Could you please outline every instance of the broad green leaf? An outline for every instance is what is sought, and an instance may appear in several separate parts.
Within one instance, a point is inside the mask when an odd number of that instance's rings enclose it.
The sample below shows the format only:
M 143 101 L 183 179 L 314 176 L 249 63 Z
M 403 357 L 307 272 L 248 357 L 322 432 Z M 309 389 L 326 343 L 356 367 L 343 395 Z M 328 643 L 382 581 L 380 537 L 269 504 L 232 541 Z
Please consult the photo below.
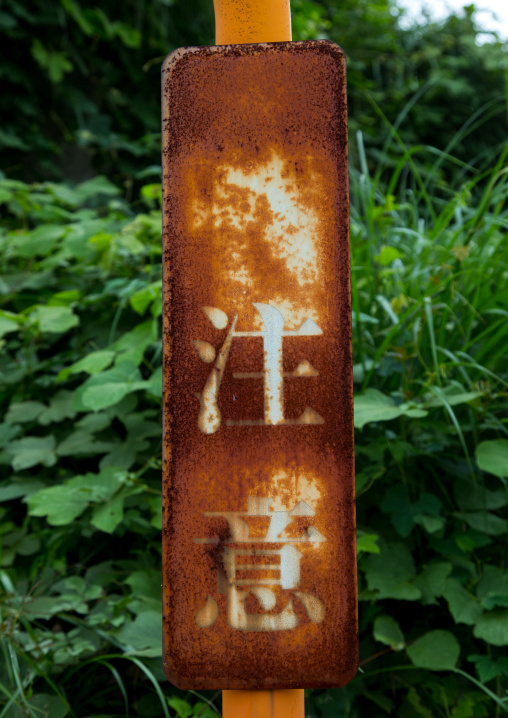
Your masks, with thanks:
M 0 309 L 0 319 L 4 319 L 15 322 L 18 327 L 26 322 L 26 318 L 23 314 L 12 312 Z M 0 294 L 4 293 L 8 293 L 10 290 L 8 285 L 4 283 L 0 276 Z
M 29 556 L 40 551 L 40 541 L 38 536 L 34 534 L 27 534 L 25 529 L 19 529 L 12 531 L 8 531 L 8 525 L 3 524 L 2 527 L 3 534 L 2 539 L 2 566 L 12 566 L 17 555 L 25 556 Z
M 463 387 L 457 382 L 453 382 L 440 391 L 439 395 L 431 394 L 426 395 L 424 403 L 425 408 L 432 408 L 446 405 L 445 404 L 441 394 L 441 392 L 448 405 L 453 406 L 473 401 L 484 395 L 484 392 L 478 391 L 465 391 Z
M 154 282 L 139 290 L 131 297 L 130 302 L 131 306 L 138 314 L 143 315 L 148 307 L 155 299 L 160 297 L 162 292 L 162 287 L 160 282 Z
M 136 598 L 140 596 L 162 600 L 161 574 L 160 570 L 140 570 L 132 573 L 124 582 L 131 587 L 132 595 Z
M 463 553 L 470 553 L 478 548 L 482 548 L 489 545 L 493 542 L 487 535 L 471 529 L 472 530 L 455 533 L 454 537 L 455 543 Z
M 66 184 L 60 183 L 46 182 L 45 186 L 51 196 L 63 204 L 73 208 L 78 207 L 81 202 L 81 197 L 77 191 Z
M 447 602 L 455 623 L 463 623 L 467 625 L 474 625 L 482 614 L 482 609 L 476 597 L 464 588 L 460 582 L 450 577 L 446 582 L 444 596 Z
M 407 652 L 414 665 L 421 668 L 432 670 L 451 670 L 456 666 L 460 653 L 460 647 L 458 641 L 452 633 L 442 630 L 435 630 L 427 633 L 412 644 L 407 648 Z
M 107 533 L 113 533 L 115 529 L 122 520 L 123 518 L 123 498 L 119 497 L 115 497 L 113 500 L 105 504 L 96 506 L 93 510 L 91 522 L 96 528 Z
M 59 696 L 52 694 L 38 693 L 31 696 L 28 703 L 32 711 L 32 715 L 36 715 L 42 718 L 65 718 L 69 713 L 68 705 Z
M 470 527 L 479 532 L 495 536 L 505 534 L 508 530 L 508 523 L 506 519 L 503 519 L 494 514 L 484 511 L 477 511 L 475 512 L 456 512 L 455 516 L 460 519 L 464 520 Z
M 476 457 L 478 465 L 482 470 L 490 473 L 501 478 L 508 478 L 508 439 L 497 439 L 499 440 L 485 441 L 480 443 L 477 448 L 476 453 Z
M 365 393 L 354 398 L 354 424 L 356 428 L 363 428 L 367 423 L 389 421 L 404 415 L 414 418 L 422 418 L 426 416 L 427 412 L 415 405 L 404 403 L 398 405 L 388 396 L 383 394 L 376 389 L 370 388 Z
M 486 488 L 478 482 L 463 480 L 457 480 L 454 485 L 454 494 L 458 504 L 463 511 L 468 511 L 482 509 L 496 510 L 505 506 L 508 502 L 508 492 L 504 489 L 493 491 Z
M 0 205 L 4 204 L 8 202 L 13 198 L 13 193 L 8 190 L 2 187 L 0 187 Z M 0 141 L 1 143 L 1 139 L 0 137 Z
M 64 439 L 56 448 L 56 453 L 60 456 L 75 456 L 95 454 L 103 454 L 110 451 L 115 447 L 115 443 L 97 441 L 91 434 L 83 430 L 77 430 Z
M 445 589 L 446 581 L 452 570 L 452 563 L 447 563 L 434 563 L 425 567 L 421 574 L 414 579 L 414 585 L 421 591 L 422 595 L 421 601 L 423 605 L 437 604 L 437 598 L 443 595 Z
M 192 706 L 188 702 L 183 699 L 176 696 L 170 696 L 167 700 L 169 706 L 175 711 L 177 718 L 189 718 L 193 715 L 194 711 Z
M 217 718 L 217 711 L 213 709 L 213 707 L 198 700 L 193 706 L 193 718 Z M 385 696 L 381 696 L 382 700 L 383 700 L 391 704 L 390 699 L 386 699 Z
M 421 591 L 411 582 L 415 576 L 415 567 L 411 554 L 404 544 L 398 543 L 381 547 L 379 555 L 371 555 L 366 558 L 363 565 L 368 586 L 371 591 L 376 591 L 376 597 L 380 599 L 385 598 L 393 598 L 403 600 L 418 600 L 421 596 Z
M 33 516 L 46 516 L 48 523 L 56 526 L 69 524 L 86 510 L 89 502 L 89 497 L 77 488 L 73 488 L 63 485 L 44 489 L 34 494 L 27 499 L 29 514 Z
M 492 645 L 499 646 L 504 646 L 508 645 L 508 609 L 484 613 L 479 619 L 473 631 L 475 637 L 483 640 Z
M 12 456 L 11 465 L 15 471 L 19 471 L 30 468 L 39 464 L 50 467 L 56 463 L 57 459 L 54 449 L 56 444 L 54 435 L 50 435 L 45 437 L 36 437 L 28 436 L 10 443 L 8 449 L 8 453 Z
M 16 544 L 16 553 L 25 556 L 29 556 L 34 554 L 40 551 L 41 543 L 39 537 L 33 534 L 25 535 L 20 542 Z
M 79 408 L 76 404 L 76 398 L 81 399 L 83 406 L 94 411 L 99 411 L 115 404 L 125 397 L 128 393 L 145 387 L 146 383 L 141 380 L 141 375 L 134 363 L 126 362 L 122 364 L 118 363 L 115 367 L 90 377 L 80 388 L 78 395 L 74 397 L 74 408 Z
M 8 447 L 13 439 L 17 438 L 22 432 L 22 427 L 18 425 L 14 425 L 10 423 L 4 422 L 6 423 L 0 423 L 0 448 Z
M 386 471 L 386 467 L 379 462 L 373 462 L 365 467 L 365 469 L 355 472 L 355 495 L 357 500 L 365 491 L 367 491 L 371 489 L 377 479 L 384 475 Z
M 141 193 L 142 197 L 148 200 L 158 200 L 160 204 L 162 201 L 162 187 L 161 183 L 155 183 L 144 185 L 141 189 Z
M 146 383 L 146 390 L 149 394 L 158 399 L 162 398 L 162 367 L 158 367 L 152 374 L 149 378 Z
M 388 488 L 381 503 L 381 510 L 391 515 L 392 522 L 399 534 L 404 538 L 409 535 L 413 527 L 414 512 L 409 497 L 409 493 L 407 487 L 400 483 Z
M 153 320 L 148 320 L 136 326 L 133 330 L 122 335 L 110 348 L 122 354 L 122 361 L 129 361 L 137 365 L 141 362 L 144 352 L 148 346 L 154 344 L 157 340 L 157 326 Z M 138 352 L 141 351 L 139 362 L 133 359 L 133 352 Z
M 125 419 L 128 414 L 134 411 L 140 402 L 138 396 L 131 394 L 123 399 L 117 404 L 107 408 L 103 413 L 107 415 L 112 420 L 116 417 L 121 420 Z
M 446 521 L 444 517 L 429 516 L 422 514 L 416 514 L 414 517 L 415 524 L 421 525 L 428 533 L 432 534 L 437 532 L 441 530 L 445 525 Z
M 74 593 L 60 596 L 52 595 L 51 597 L 47 596 L 42 596 L 27 604 L 26 611 L 30 618 L 36 617 L 47 618 L 51 615 L 64 611 L 73 612 L 75 611 L 84 615 L 88 610 L 87 606 L 80 597 Z
M 74 593 L 81 595 L 83 595 L 85 591 L 85 582 L 82 576 L 71 576 L 69 577 L 57 582 L 53 587 L 53 589 L 61 594 L 65 594 L 69 590 Z
M 142 36 L 139 30 L 121 22 L 118 21 L 114 23 L 114 29 L 115 33 L 126 47 L 133 48 L 137 48 L 141 45 Z
M 92 413 L 85 416 L 75 424 L 76 427 L 90 433 L 97 433 L 108 427 L 111 423 L 111 418 L 105 413 Z
M 81 372 L 85 372 L 91 375 L 94 375 L 104 370 L 111 364 L 115 357 L 115 351 L 101 350 L 90 353 L 63 371 L 62 374 L 72 374 Z
M 18 331 L 20 328 L 18 322 L 13 319 L 4 316 L 0 316 L 0 338 L 11 332 Z
M 108 467 L 117 467 L 128 471 L 135 463 L 138 449 L 147 447 L 131 441 L 128 441 L 121 444 L 119 444 L 109 453 L 102 458 L 99 465 L 101 469 Z
M 48 523 L 55 525 L 64 525 L 71 522 L 85 511 L 89 504 L 106 501 L 124 484 L 127 478 L 125 472 L 109 466 L 98 474 L 91 473 L 81 476 L 77 476 L 69 480 L 62 485 L 44 489 L 34 494 L 27 499 L 30 515 L 39 516 L 47 516 Z
M 403 255 L 402 253 L 393 247 L 388 246 L 384 246 L 379 254 L 374 256 L 374 258 L 380 265 L 386 266 L 392 263 L 396 259 L 402 259 Z
M 123 626 L 119 630 L 113 633 L 116 639 L 123 644 L 127 653 L 137 655 L 141 654 L 147 657 L 157 657 L 162 655 L 162 622 L 161 613 L 157 611 L 146 611 L 138 615 L 134 621 Z
M 356 544 L 358 556 L 362 553 L 372 553 L 376 554 L 380 553 L 380 548 L 378 544 L 379 536 L 376 534 L 367 534 L 362 531 L 358 530 L 357 533 L 357 540 Z
M 41 596 L 34 598 L 29 597 L 24 608 L 24 612 L 28 614 L 31 619 L 37 617 L 42 618 L 46 618 L 59 612 L 64 607 L 61 602 L 54 596 Z
M 51 252 L 66 233 L 66 229 L 65 225 L 48 224 L 46 225 L 41 225 L 31 232 L 19 237 L 18 241 L 17 252 L 21 257 L 31 258 L 37 256 L 46 256 Z
M 441 503 L 435 495 L 424 492 L 416 502 L 412 503 L 409 498 L 409 493 L 407 487 L 400 483 L 392 486 L 387 490 L 381 504 L 381 510 L 391 514 L 392 522 L 399 534 L 404 538 L 410 534 L 415 524 L 420 524 L 430 533 L 434 533 L 444 525 L 444 520 L 440 515 Z
M 38 417 L 38 423 L 42 425 L 48 425 L 51 423 L 57 423 L 67 419 L 71 419 L 75 416 L 75 412 L 72 407 L 72 402 L 73 396 L 72 392 L 61 390 L 54 395 L 50 401 L 50 405 L 43 410 Z
M 84 392 L 82 398 L 84 406 L 94 411 L 99 411 L 115 404 L 125 397 L 132 389 L 128 383 L 116 382 L 111 382 L 93 386 L 88 386 Z
M 119 245 L 126 250 L 131 254 L 136 255 L 144 251 L 145 247 L 136 237 L 133 233 L 122 233 L 118 238 Z
M 79 317 L 75 315 L 70 307 L 62 306 L 38 306 L 31 312 L 30 317 L 37 322 L 41 332 L 56 333 L 61 333 L 65 332 L 79 324 Z
M 481 682 L 486 683 L 499 676 L 508 676 L 508 657 L 501 656 L 495 658 L 488 655 L 476 655 L 468 656 L 468 661 L 474 662 Z
M 148 177 L 158 176 L 160 179 L 162 170 L 161 165 L 151 165 L 141 170 L 135 174 L 135 179 L 139 180 L 144 179 Z M 164 0 L 164 4 L 168 6 L 172 4 L 174 0 Z
M 405 640 L 404 635 L 398 623 L 391 616 L 385 615 L 376 618 L 374 622 L 373 633 L 375 639 L 391 647 L 393 650 L 398 651 L 403 649 L 405 645 Z
M 149 437 L 161 437 L 161 424 L 157 421 L 151 421 L 144 417 L 156 416 L 155 412 L 150 411 L 139 413 L 135 412 L 128 414 L 124 417 L 120 417 L 122 422 L 128 431 L 130 441 L 141 441 Z
M 497 606 L 502 607 L 508 607 L 508 572 L 501 569 L 496 566 L 488 565 L 483 566 L 483 574 L 477 585 L 476 590 L 477 595 L 480 600 L 483 607 L 487 609 L 491 609 Z
M 81 293 L 77 290 L 64 290 L 66 291 L 56 292 L 48 301 L 48 306 L 69 306 L 78 302 L 81 297 Z
M 123 506 L 125 498 L 128 494 L 123 489 L 111 499 L 105 503 L 97 506 L 93 510 L 91 522 L 98 529 L 107 533 L 113 533 L 116 528 L 123 518 Z
M 66 486 L 79 491 L 88 496 L 88 500 L 94 502 L 106 501 L 121 487 L 129 482 L 126 472 L 116 467 L 109 467 L 102 470 L 98 474 L 90 473 L 75 477 L 66 482 Z
M 79 184 L 76 188 L 83 200 L 88 200 L 94 198 L 98 195 L 104 195 L 112 197 L 117 196 L 121 193 L 120 189 L 104 176 L 99 175 L 89 180 L 87 180 Z
M 149 500 L 150 508 L 153 514 L 150 525 L 159 530 L 162 530 L 162 497 L 155 497 Z
M 112 243 L 114 247 L 114 238 L 112 234 L 104 232 L 100 232 L 89 238 L 89 244 L 93 246 L 96 250 L 103 251 L 112 245 Z
M 91 654 L 97 654 L 101 647 L 101 641 L 98 635 L 84 627 L 80 627 L 71 630 L 65 633 L 59 632 L 56 636 L 61 638 L 61 645 L 55 649 L 53 654 L 55 664 L 61 664 L 65 665 L 74 659 L 78 658 L 82 659 Z
M 23 497 L 34 493 L 44 487 L 44 483 L 40 480 L 34 477 L 14 477 L 11 483 L 0 485 L 0 503 L 6 501 Z
M 34 422 L 46 408 L 45 404 L 38 401 L 25 401 L 11 404 L 5 418 L 6 423 L 17 424 Z

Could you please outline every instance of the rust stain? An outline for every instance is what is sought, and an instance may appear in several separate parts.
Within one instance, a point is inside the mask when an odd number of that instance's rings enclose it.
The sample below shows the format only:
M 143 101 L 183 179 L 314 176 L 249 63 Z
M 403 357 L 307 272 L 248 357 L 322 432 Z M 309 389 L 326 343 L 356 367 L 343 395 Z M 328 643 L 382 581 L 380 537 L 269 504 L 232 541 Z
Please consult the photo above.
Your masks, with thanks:
M 357 633 L 349 257 L 345 64 L 342 50 L 328 41 L 187 48 L 169 55 L 163 66 L 164 275 L 164 521 L 163 525 L 164 665 L 167 677 L 180 688 L 261 689 L 341 686 L 353 678 L 357 667 Z

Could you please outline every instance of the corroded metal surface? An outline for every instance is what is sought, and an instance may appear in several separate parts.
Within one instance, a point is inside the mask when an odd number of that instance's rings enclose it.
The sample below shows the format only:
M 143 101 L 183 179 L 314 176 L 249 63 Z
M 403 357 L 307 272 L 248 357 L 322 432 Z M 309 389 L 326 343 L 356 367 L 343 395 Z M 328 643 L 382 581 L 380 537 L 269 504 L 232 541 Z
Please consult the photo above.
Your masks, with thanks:
M 164 668 L 169 679 L 180 687 L 237 689 L 341 686 L 353 677 L 357 664 L 357 640 L 353 473 L 353 448 L 345 68 L 342 50 L 327 41 L 182 49 L 169 56 L 163 66 L 164 281 Z

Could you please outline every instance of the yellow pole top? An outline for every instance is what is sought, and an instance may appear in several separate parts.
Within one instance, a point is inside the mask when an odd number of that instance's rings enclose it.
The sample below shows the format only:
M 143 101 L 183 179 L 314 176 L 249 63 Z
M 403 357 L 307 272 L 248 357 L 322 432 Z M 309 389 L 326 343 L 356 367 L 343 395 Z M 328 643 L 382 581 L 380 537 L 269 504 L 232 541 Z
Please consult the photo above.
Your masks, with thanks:
M 214 0 L 216 31 L 215 45 L 291 41 L 291 26 L 290 0 Z

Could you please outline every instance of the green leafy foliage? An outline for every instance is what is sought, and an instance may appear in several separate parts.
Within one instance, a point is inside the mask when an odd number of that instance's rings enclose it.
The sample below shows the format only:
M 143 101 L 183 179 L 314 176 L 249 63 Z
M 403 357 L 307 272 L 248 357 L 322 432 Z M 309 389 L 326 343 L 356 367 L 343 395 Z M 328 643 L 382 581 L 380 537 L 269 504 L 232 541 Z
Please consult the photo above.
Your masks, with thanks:
M 141 197 L 149 206 L 160 193 L 160 66 L 164 56 L 181 45 L 212 45 L 214 29 L 212 0 L 160 0 L 90 3 L 79 0 L 61 0 L 57 2 L 5 0 L 1 8 L 0 31 L 4 59 L 0 61 L 2 83 L 0 146 L 2 166 L 23 179 L 70 177 L 78 182 L 97 172 L 107 172 L 136 192 L 147 179 Z M 502 119 L 505 110 L 503 77 L 499 69 L 505 59 L 502 45 L 493 34 L 490 42 L 479 45 L 473 4 L 463 15 L 453 15 L 443 23 L 433 23 L 402 30 L 397 21 L 401 11 L 389 0 L 292 0 L 293 39 L 304 40 L 327 37 L 344 47 L 349 65 L 348 85 L 352 136 L 360 128 L 365 134 L 365 140 L 375 151 L 372 162 L 385 157 L 387 140 L 393 136 L 388 117 L 407 145 L 413 147 L 417 165 L 429 166 L 424 154 L 427 145 L 458 157 L 464 163 L 483 166 L 492 145 L 502 146 L 505 134 Z M 394 262 L 394 250 L 388 242 L 375 254 L 381 264 Z M 394 143 L 390 149 L 391 161 L 399 159 L 404 149 Z M 437 170 L 441 174 L 450 170 L 441 157 Z
M 11 708 L 17 711 L 49 710 L 49 715 L 76 715 L 77 706 L 90 700 L 86 690 L 69 693 L 66 673 L 90 659 L 89 670 L 112 674 L 115 693 L 123 679 L 115 666 L 99 657 L 112 649 L 147 659 L 161 656 L 159 537 L 161 525 L 160 455 L 161 449 L 160 419 L 161 397 L 160 291 L 144 303 L 143 312 L 130 306 L 134 295 L 161 282 L 160 210 L 134 213 L 104 177 L 72 187 L 45 183 L 30 186 L 14 180 L 0 181 L 6 212 L 1 230 L 0 291 L 4 318 L 0 375 L 3 423 L 0 460 L 2 515 L 2 561 L 5 592 L 0 602 L 4 632 L 18 663 L 10 657 L 11 675 L 21 676 L 21 685 L 31 685 L 44 675 L 62 682 L 57 694 L 43 692 L 50 685 L 41 680 L 39 690 L 28 697 L 13 686 Z M 105 713 L 122 700 L 122 691 L 112 699 L 109 691 L 88 709 Z M 127 536 L 126 550 L 119 553 L 112 546 Z M 154 676 L 144 663 L 140 674 Z M 134 558 L 138 550 L 144 556 L 141 562 Z
M 398 651 L 403 649 L 405 645 L 404 636 L 397 621 L 392 616 L 378 616 L 374 622 L 373 631 L 373 635 L 375 639 L 389 646 L 394 650 Z
M 476 453 L 478 464 L 481 469 L 501 478 L 508 478 L 508 439 L 501 439 L 481 442 L 477 448 Z
M 448 670 L 453 669 L 456 665 L 459 657 L 460 649 L 459 643 L 452 633 L 447 631 L 435 630 L 427 633 L 415 641 L 407 650 L 409 657 L 416 666 L 432 670 Z
M 72 0 L 49 6 L 8 0 L 0 13 L 0 30 L 4 43 L 1 145 L 9 178 L 0 176 L 0 562 L 0 615 L 3 663 L 0 667 L 0 711 L 3 715 L 99 718 L 118 716 L 206 718 L 220 713 L 218 695 L 178 691 L 168 684 L 161 669 L 161 276 L 160 146 L 158 93 L 160 60 L 174 46 L 212 41 L 211 2 L 174 0 L 91 6 Z M 414 31 L 400 30 L 393 6 L 383 0 L 352 2 L 293 0 L 294 38 L 332 37 L 344 46 L 349 60 L 350 107 L 352 284 L 361 673 L 343 690 L 308 692 L 307 715 L 316 718 L 358 718 L 363 715 L 444 718 L 497 718 L 508 711 L 508 575 L 506 567 L 508 448 L 507 414 L 508 292 L 506 133 L 498 114 L 504 102 L 500 43 L 475 44 L 474 11 Z M 67 182 L 48 181 L 62 172 Z

